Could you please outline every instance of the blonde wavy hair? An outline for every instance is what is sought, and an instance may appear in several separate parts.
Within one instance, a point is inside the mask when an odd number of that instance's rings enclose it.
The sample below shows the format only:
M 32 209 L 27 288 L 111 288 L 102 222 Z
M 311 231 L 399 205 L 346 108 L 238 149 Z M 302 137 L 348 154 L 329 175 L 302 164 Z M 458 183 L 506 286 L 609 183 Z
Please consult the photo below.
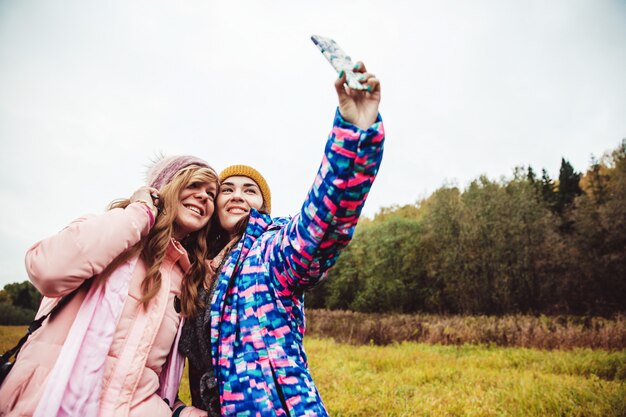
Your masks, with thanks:
M 148 234 L 141 239 L 137 244 L 121 255 L 107 267 L 105 272 L 111 271 L 124 262 L 139 253 L 147 266 L 146 275 L 141 283 L 142 295 L 141 301 L 145 308 L 158 292 L 160 288 L 162 279 L 160 269 L 169 246 L 178 212 L 180 193 L 191 184 L 199 182 L 219 183 L 217 175 L 212 169 L 195 165 L 190 165 L 177 172 L 169 183 L 163 186 L 159 192 L 160 212 L 155 219 L 155 223 Z M 184 277 L 181 290 L 181 311 L 185 317 L 194 317 L 200 309 L 204 307 L 198 296 L 198 287 L 211 278 L 205 262 L 208 256 L 207 239 L 212 221 L 209 221 L 205 227 L 191 234 L 181 242 L 188 253 L 191 267 Z M 131 203 L 130 199 L 123 199 L 112 202 L 108 209 L 125 208 Z

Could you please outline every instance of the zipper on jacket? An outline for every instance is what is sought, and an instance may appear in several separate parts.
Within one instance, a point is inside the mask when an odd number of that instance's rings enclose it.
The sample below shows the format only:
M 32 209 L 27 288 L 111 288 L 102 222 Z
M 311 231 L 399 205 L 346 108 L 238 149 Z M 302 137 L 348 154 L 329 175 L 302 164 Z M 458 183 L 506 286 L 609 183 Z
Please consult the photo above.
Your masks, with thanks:
M 222 319 L 226 303 L 226 299 L 228 295 L 228 292 L 232 285 L 234 281 L 235 272 L 241 256 L 243 249 L 246 233 L 245 231 L 240 240 L 242 243 L 242 249 L 238 255 L 234 266 L 232 275 L 228 278 L 228 284 L 225 290 L 224 301 L 220 307 L 220 314 L 218 318 L 217 339 L 217 356 L 215 359 L 216 366 L 215 367 L 214 373 L 219 387 L 220 382 L 219 381 L 220 376 L 219 367 L 219 357 L 221 354 L 221 339 Z M 220 267 L 216 276 L 216 281 L 215 285 L 219 285 L 217 281 L 222 271 L 223 267 L 231 253 L 224 257 L 222 266 Z
M 282 388 L 277 379 L 277 378 L 273 364 L 272 365 L 271 360 L 270 358 L 269 363 L 277 393 L 279 397 L 282 407 L 283 411 L 284 410 L 287 417 L 291 417 L 282 391 Z
M 277 379 L 273 364 L 272 364 L 270 358 L 269 364 L 273 379 L 281 405 L 287 417 L 291 417 L 288 409 L 282 389 Z M 244 242 L 235 262 L 235 266 L 233 270 L 233 274 L 229 278 L 229 282 L 226 291 L 225 297 L 227 296 L 228 292 L 232 285 L 235 277 L 238 270 L 238 264 L 242 254 L 245 243 L 246 232 L 244 232 L 240 240 L 240 241 Z M 220 313 L 220 323 L 226 303 L 223 303 Z M 221 325 L 219 326 L 220 330 L 218 334 L 218 341 L 220 340 L 219 336 L 221 333 Z M 216 376 L 218 379 L 219 371 Z M 219 349 L 218 352 L 219 355 Z

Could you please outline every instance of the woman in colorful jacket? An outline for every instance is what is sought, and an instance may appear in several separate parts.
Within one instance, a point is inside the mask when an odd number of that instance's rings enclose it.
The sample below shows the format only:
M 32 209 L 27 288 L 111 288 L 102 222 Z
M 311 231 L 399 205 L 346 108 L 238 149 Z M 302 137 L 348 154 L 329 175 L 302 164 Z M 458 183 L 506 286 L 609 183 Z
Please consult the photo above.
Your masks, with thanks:
M 139 188 L 129 199 L 114 202 L 110 210 L 101 215 L 80 218 L 55 235 L 37 243 L 27 251 L 26 264 L 29 277 L 44 297 L 37 316 L 45 315 L 62 296 L 73 293 L 71 300 L 51 319 L 46 320 L 24 345 L 12 370 L 0 388 L 0 416 L 99 416 L 164 417 L 173 415 L 169 403 L 173 406 L 184 364 L 184 357 L 177 353 L 177 336 L 182 325 L 180 316 L 193 316 L 197 307 L 197 280 L 205 280 L 207 250 L 206 241 L 218 186 L 217 174 L 205 161 L 191 156 L 163 158 L 148 173 L 148 186 Z
M 185 324 L 180 347 L 189 357 L 193 406 L 208 410 L 208 416 L 288 416 L 326 416 L 327 412 L 309 371 L 303 344 L 305 325 L 303 308 L 304 292 L 319 282 L 351 238 L 367 195 L 377 173 L 382 156 L 384 133 L 378 110 L 380 98 L 379 81 L 359 63 L 356 68 L 368 90 L 356 91 L 344 87 L 345 73 L 335 83 L 339 101 L 339 107 L 318 173 L 300 212 L 291 219 L 270 217 L 271 201 L 270 191 L 264 178 L 253 168 L 241 165 L 226 168 L 220 175 L 220 192 L 216 201 L 216 211 L 220 227 L 227 235 L 225 248 L 211 261 L 211 269 L 217 272 L 214 287 L 209 289 L 210 310 Z

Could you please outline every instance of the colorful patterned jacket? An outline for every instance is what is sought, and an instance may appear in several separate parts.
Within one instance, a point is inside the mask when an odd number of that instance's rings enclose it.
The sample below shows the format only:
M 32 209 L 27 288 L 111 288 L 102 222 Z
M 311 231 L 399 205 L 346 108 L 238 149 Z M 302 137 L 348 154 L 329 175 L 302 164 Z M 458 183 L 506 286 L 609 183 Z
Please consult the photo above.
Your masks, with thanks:
M 300 212 L 292 218 L 271 218 L 253 210 L 244 236 L 232 251 L 221 270 L 211 304 L 211 333 L 212 359 L 219 385 L 222 416 L 324 416 L 328 415 L 310 374 L 302 341 L 305 328 L 303 305 L 305 290 L 318 283 L 337 259 L 340 252 L 350 241 L 359 216 L 382 159 L 384 136 L 381 116 L 366 132 L 344 121 L 338 111 L 318 173 Z

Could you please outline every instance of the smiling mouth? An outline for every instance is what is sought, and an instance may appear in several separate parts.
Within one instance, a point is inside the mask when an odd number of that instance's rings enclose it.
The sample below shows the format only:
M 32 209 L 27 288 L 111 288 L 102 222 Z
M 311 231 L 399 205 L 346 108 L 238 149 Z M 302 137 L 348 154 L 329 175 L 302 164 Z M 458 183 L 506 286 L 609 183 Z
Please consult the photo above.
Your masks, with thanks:
M 201 216 L 203 216 L 202 210 L 194 206 L 184 205 L 184 207 L 193 212 Z
M 234 208 L 230 208 L 226 211 L 230 214 L 244 214 L 248 212 L 245 209 L 237 207 L 232 207 Z

